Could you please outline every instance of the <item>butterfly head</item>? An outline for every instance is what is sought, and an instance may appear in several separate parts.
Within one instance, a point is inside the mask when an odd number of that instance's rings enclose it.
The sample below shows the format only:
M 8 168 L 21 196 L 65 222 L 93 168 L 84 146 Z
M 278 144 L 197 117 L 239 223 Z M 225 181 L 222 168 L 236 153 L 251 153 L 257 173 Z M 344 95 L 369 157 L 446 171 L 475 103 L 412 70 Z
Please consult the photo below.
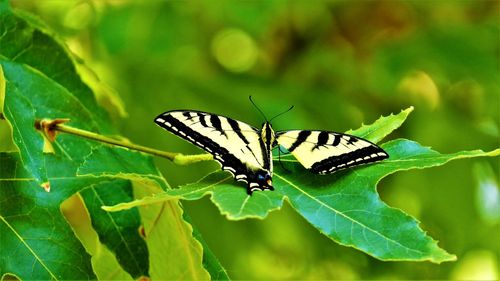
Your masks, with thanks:
M 274 190 L 273 186 L 272 185 L 272 177 L 270 173 L 268 171 L 264 170 L 260 170 L 255 173 L 255 176 L 253 180 L 253 181 L 249 183 L 249 190 L 250 194 L 254 191 L 267 191 Z

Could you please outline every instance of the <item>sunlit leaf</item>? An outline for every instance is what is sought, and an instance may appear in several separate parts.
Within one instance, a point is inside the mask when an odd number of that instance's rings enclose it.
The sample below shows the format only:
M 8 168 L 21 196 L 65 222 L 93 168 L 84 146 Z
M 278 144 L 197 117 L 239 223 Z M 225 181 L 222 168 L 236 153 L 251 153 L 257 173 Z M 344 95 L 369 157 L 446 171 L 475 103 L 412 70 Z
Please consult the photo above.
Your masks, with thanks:
M 0 197 L 2 222 L 2 247 L 9 247 L 0 252 L 0 275 L 13 274 L 23 279 L 95 279 L 90 263 L 90 257 L 76 239 L 71 229 L 60 214 L 59 205 L 66 199 L 77 192 L 81 193 L 95 229 L 101 242 L 112 251 L 121 267 L 135 278 L 149 275 L 150 263 L 147 244 L 139 233 L 143 223 L 137 210 L 115 215 L 102 211 L 100 206 L 132 199 L 131 181 L 162 188 L 168 187 L 152 163 L 151 158 L 141 154 L 121 149 L 116 150 L 92 141 L 69 135 L 57 135 L 52 145 L 54 154 L 46 154 L 43 149 L 44 141 L 41 133 L 35 129 L 35 120 L 47 118 L 66 118 L 71 120 L 71 125 L 98 133 L 113 133 L 112 126 L 104 111 L 97 104 L 93 93 L 81 80 L 74 66 L 73 57 L 38 19 L 25 15 L 21 16 L 11 11 L 5 0 L 0 0 L 0 59 L 6 91 L 0 92 L 4 105 L 4 117 L 13 129 L 13 139 L 20 152 L 14 157 L 2 159 L 0 168 L 4 170 L 0 179 L 0 192 L 6 193 Z M 201 259 L 202 248 L 189 231 L 190 226 L 183 220 L 180 205 L 165 203 L 171 206 L 171 214 L 163 220 L 178 227 L 171 229 L 174 248 L 156 250 L 177 252 L 175 246 L 200 257 L 187 266 L 173 260 L 165 261 L 165 265 L 178 268 L 177 273 L 204 272 Z M 179 279 L 183 277 L 172 274 L 170 279 Z M 16 249 L 23 252 L 17 256 Z
M 230 175 L 224 172 L 216 172 L 195 183 L 148 197 L 106 208 L 109 210 L 125 209 L 138 205 L 146 205 L 172 199 L 196 200 L 207 194 L 211 194 L 212 201 L 217 205 L 221 212 L 231 219 L 241 219 L 251 217 L 264 218 L 270 211 L 280 208 L 284 198 L 311 224 L 331 239 L 343 245 L 354 247 L 382 260 L 390 260 L 431 261 L 437 263 L 454 260 L 455 256 L 449 254 L 438 247 L 436 241 L 432 240 L 419 226 L 416 220 L 399 209 L 391 208 L 381 201 L 376 190 L 377 183 L 386 176 L 401 170 L 420 169 L 442 165 L 449 161 L 456 159 L 486 156 L 496 156 L 500 154 L 500 150 L 490 152 L 476 151 L 467 151 L 450 154 L 441 154 L 412 141 L 401 139 L 385 143 L 381 146 L 391 157 L 382 162 L 339 172 L 326 176 L 310 174 L 288 154 L 280 159 L 291 172 L 286 171 L 279 165 L 275 165 L 274 176 L 275 192 L 256 192 L 251 196 L 247 196 L 241 185 L 236 184 Z M 361 128 L 350 133 L 376 141 L 381 139 L 401 125 L 411 111 L 411 108 L 398 114 L 380 118 L 371 125 L 365 125 Z
M 85 179 L 78 181 L 69 181 L 63 178 L 53 177 L 53 191 L 48 193 L 38 186 L 37 182 L 23 167 L 18 153 L 0 153 L 0 243 L 2 247 L 0 254 L 0 275 L 8 273 L 14 274 L 20 278 L 26 280 L 73 279 L 91 279 L 96 278 L 91 267 L 90 257 L 76 237 L 61 213 L 58 205 L 65 199 L 68 194 L 76 191 L 78 187 L 92 184 L 95 179 Z
M 210 278 L 207 271 L 201 266 L 203 255 L 202 248 L 197 240 L 191 241 L 193 229 L 188 223 L 179 223 L 178 218 L 182 216 L 182 210 L 176 200 L 174 200 L 139 209 L 143 219 L 144 227 L 142 231 L 149 249 L 151 267 L 150 272 L 152 280 L 170 280 L 174 279 L 191 280 L 206 280 Z M 161 188 L 136 184 L 135 193 L 139 196 L 143 196 L 152 192 L 160 192 Z M 176 232 L 171 230 L 176 228 Z

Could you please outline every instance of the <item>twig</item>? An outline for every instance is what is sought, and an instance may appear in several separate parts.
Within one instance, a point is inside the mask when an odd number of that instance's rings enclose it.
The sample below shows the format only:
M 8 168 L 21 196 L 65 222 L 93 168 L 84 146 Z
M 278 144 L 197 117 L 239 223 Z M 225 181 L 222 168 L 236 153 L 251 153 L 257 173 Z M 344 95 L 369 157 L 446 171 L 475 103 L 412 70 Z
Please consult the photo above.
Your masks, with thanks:
M 213 156 L 210 154 L 186 155 L 179 153 L 169 152 L 151 148 L 131 143 L 127 141 L 113 138 L 105 136 L 92 132 L 68 126 L 63 124 L 70 121 L 67 119 L 43 119 L 35 121 L 35 128 L 43 132 L 48 139 L 53 142 L 58 132 L 66 133 L 82 137 L 96 141 L 126 148 L 169 159 L 170 160 L 179 165 L 186 165 L 197 162 L 213 160 Z

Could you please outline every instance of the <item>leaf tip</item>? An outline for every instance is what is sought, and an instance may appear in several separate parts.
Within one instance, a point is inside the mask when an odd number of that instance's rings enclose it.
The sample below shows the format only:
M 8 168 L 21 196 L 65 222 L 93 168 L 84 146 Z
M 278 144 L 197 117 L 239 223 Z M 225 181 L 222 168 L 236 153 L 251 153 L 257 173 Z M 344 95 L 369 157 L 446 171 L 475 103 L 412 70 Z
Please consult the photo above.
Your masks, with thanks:
M 450 254 L 446 252 L 444 252 L 443 255 L 439 256 L 440 257 L 432 258 L 430 261 L 433 263 L 440 264 L 443 262 L 453 262 L 457 260 L 457 256 L 453 254 Z
M 411 113 L 412 111 L 413 113 L 414 107 L 415 106 L 411 106 L 407 108 L 401 111 L 404 112 L 407 114 Z

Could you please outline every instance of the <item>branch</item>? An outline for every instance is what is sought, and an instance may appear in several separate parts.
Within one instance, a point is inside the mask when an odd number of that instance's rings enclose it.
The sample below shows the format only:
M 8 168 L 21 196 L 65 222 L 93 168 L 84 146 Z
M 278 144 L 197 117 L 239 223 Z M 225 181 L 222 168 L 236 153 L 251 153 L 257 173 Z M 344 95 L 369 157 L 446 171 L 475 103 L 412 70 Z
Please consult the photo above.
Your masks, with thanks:
M 131 143 L 125 140 L 121 140 L 105 136 L 92 132 L 64 125 L 63 124 L 70 121 L 67 119 L 43 119 L 35 121 L 35 128 L 43 133 L 49 141 L 54 142 L 56 137 L 56 134 L 60 132 L 74 135 L 100 142 L 112 145 L 126 148 L 161 157 L 168 159 L 179 165 L 188 165 L 196 162 L 213 160 L 213 156 L 210 154 L 184 155 L 180 153 L 169 152 L 155 149 Z

